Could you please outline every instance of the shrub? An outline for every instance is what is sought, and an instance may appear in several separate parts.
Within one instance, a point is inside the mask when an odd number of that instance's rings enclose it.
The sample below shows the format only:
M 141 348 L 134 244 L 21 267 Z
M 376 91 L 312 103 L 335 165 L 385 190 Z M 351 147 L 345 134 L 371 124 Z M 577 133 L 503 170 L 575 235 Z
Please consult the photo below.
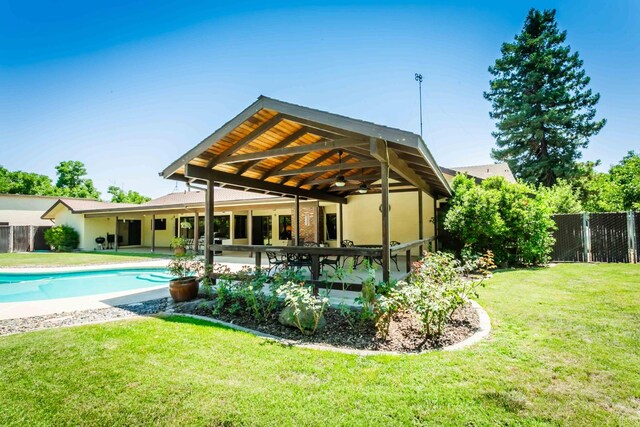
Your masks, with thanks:
M 323 314 L 327 306 L 329 301 L 327 297 L 321 298 L 314 296 L 311 287 L 302 286 L 298 283 L 290 281 L 278 287 L 278 293 L 285 298 L 285 310 L 289 309 L 292 317 L 293 323 L 302 333 L 309 334 L 314 334 L 323 318 Z M 288 315 L 285 311 L 281 315 Z
M 479 185 L 465 175 L 457 175 L 453 183 L 454 194 L 450 202 L 450 207 L 445 218 L 445 228 L 464 243 L 471 251 L 483 253 L 491 249 L 495 255 L 496 262 L 504 265 L 520 263 L 531 265 L 541 264 L 548 261 L 554 240 L 551 232 L 555 226 L 551 216 L 549 204 L 536 196 L 533 189 L 523 184 L 511 184 L 501 177 L 488 178 Z
M 79 235 L 77 231 L 69 226 L 63 225 L 59 225 L 46 230 L 44 236 L 48 245 L 55 248 L 56 251 L 69 251 L 77 248 L 79 243 Z
M 213 311 L 214 316 L 225 310 L 232 314 L 245 310 L 257 321 L 262 321 L 268 319 L 278 306 L 279 302 L 277 290 L 280 284 L 284 283 L 282 275 L 277 279 L 270 281 L 266 271 L 262 269 L 246 266 L 236 273 L 232 273 L 227 267 L 217 266 L 214 271 L 218 276 L 216 290 L 216 304 Z M 287 271 L 283 274 L 294 277 L 293 273 Z M 269 282 L 268 292 L 266 294 L 264 287 Z
M 406 282 L 399 282 L 397 288 L 393 293 L 392 303 L 401 308 L 409 308 L 417 313 L 421 318 L 426 335 L 440 334 L 444 326 L 458 308 L 468 303 L 472 297 L 477 297 L 477 288 L 482 284 L 482 280 L 465 278 L 461 275 L 468 272 L 469 264 L 463 265 L 450 254 L 441 252 L 427 254 L 424 258 L 414 264 L 411 274 Z M 488 261 L 482 260 L 481 265 L 487 265 Z

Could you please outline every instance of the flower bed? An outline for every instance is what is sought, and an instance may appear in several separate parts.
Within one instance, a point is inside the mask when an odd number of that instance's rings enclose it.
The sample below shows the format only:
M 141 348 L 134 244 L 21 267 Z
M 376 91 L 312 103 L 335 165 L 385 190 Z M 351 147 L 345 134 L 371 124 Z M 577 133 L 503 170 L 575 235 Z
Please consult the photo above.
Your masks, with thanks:
M 247 267 L 239 273 L 232 274 L 219 265 L 215 274 L 219 279 L 214 287 L 208 279 L 204 279 L 201 292 L 206 299 L 174 307 L 177 311 L 211 317 L 251 329 L 300 343 L 316 343 L 351 349 L 408 352 L 417 352 L 451 345 L 470 337 L 479 327 L 479 317 L 470 304 L 471 298 L 477 296 L 477 289 L 482 283 L 482 275 L 468 276 L 471 271 L 486 273 L 493 265 L 490 253 L 464 265 L 448 254 L 433 253 L 416 262 L 407 280 L 394 283 L 376 282 L 374 270 L 368 265 L 370 275 L 362 284 L 362 293 L 355 300 L 355 306 L 329 306 L 330 294 L 314 295 L 313 290 L 296 271 L 286 270 L 270 277 L 262 270 Z M 335 277 L 340 281 L 346 273 L 338 269 Z

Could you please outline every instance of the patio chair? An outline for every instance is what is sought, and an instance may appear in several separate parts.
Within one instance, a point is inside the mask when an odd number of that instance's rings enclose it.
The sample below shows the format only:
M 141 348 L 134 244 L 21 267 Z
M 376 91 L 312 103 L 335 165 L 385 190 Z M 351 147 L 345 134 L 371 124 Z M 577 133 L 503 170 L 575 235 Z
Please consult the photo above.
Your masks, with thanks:
M 395 265 L 397 270 L 400 271 L 397 260 L 398 256 L 397 254 L 390 256 L 391 261 L 393 261 Z M 398 241 L 390 241 L 390 245 L 391 247 L 396 246 L 402 244 Z
M 353 268 L 355 269 L 360 263 L 360 257 L 356 255 L 352 255 L 354 256 L 344 256 L 344 258 L 342 264 L 343 269 L 345 265 L 349 257 L 353 259 Z M 341 243 L 341 247 L 347 247 L 349 248 L 354 247 L 354 242 L 351 240 L 342 240 Z
M 307 254 L 291 253 L 286 253 L 286 264 L 287 268 L 292 268 L 297 269 L 308 268 L 310 272 L 312 268 L 311 263 L 311 256 Z
M 268 262 L 269 264 L 267 272 L 269 276 L 272 272 L 275 273 L 279 268 L 283 268 L 286 262 L 285 260 L 279 257 L 278 256 L 275 252 L 271 251 L 266 251 L 267 256 L 268 258 Z
M 341 266 L 340 262 L 341 258 L 340 254 L 334 258 L 330 258 L 329 256 L 325 256 L 321 258 L 320 263 L 321 270 L 323 270 L 325 266 L 330 267 L 334 269 L 334 273 L 336 271 L 338 266 Z

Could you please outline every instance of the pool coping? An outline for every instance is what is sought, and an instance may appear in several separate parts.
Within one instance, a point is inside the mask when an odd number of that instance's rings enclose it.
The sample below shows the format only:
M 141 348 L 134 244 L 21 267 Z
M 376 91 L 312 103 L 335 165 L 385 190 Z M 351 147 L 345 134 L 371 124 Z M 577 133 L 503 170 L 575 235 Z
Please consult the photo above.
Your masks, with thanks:
M 85 271 L 97 271 L 117 269 L 135 269 L 147 267 L 148 268 L 162 268 L 168 265 L 169 259 L 158 259 L 151 261 L 137 261 L 118 263 L 92 264 L 88 265 L 60 266 L 59 267 L 47 266 L 35 267 L 37 266 L 23 267 L 0 267 L 0 274 L 32 274 L 39 273 L 43 274 L 52 273 L 80 272 Z

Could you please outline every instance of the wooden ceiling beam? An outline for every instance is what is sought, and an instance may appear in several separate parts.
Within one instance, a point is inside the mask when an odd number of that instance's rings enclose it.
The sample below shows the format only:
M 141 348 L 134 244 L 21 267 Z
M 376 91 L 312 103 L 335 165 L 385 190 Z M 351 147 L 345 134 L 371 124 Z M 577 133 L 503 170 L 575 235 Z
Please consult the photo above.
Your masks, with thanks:
M 297 155 L 301 154 L 305 155 L 312 152 L 339 149 L 360 145 L 365 147 L 369 143 L 362 140 L 347 139 L 333 140 L 329 140 L 315 143 L 276 149 L 270 149 L 258 152 L 231 156 L 220 162 L 226 164 L 276 157 Z
M 309 185 L 310 182 L 318 178 L 327 173 L 326 171 L 321 171 L 323 172 L 319 172 L 315 173 L 309 177 L 300 181 L 300 182 L 295 186 L 300 187 L 304 185 Z M 343 156 L 342 161 L 348 160 L 352 158 L 351 154 L 346 154 L 348 155 Z M 334 178 L 339 174 L 339 170 L 336 170 L 334 175 L 331 176 Z M 312 166 L 311 163 L 307 166 Z
M 223 163 L 226 158 L 230 156 L 235 152 L 243 148 L 269 130 L 283 120 L 283 117 L 279 114 L 277 114 L 269 119 L 250 133 L 223 151 L 218 155 L 213 157 L 207 164 L 206 168 L 210 168 L 218 164 Z
M 306 167 L 299 169 L 284 170 L 273 174 L 272 176 L 277 176 L 300 175 L 309 173 L 324 172 L 330 172 L 330 171 L 355 169 L 375 167 L 380 163 L 376 160 L 362 162 L 335 164 L 323 166 L 310 167 Z
M 308 128 L 304 127 L 285 138 L 281 141 L 272 147 L 271 149 L 276 149 L 285 147 L 293 143 L 308 133 Z M 249 161 L 237 169 L 236 174 L 242 174 L 253 167 L 260 163 L 263 159 L 259 159 L 257 160 Z
M 307 198 L 327 201 L 336 203 L 347 204 L 346 198 L 336 195 L 327 193 L 317 190 L 308 190 L 250 178 L 240 175 L 215 170 L 187 164 L 185 167 L 185 176 L 206 181 L 224 183 L 235 185 L 245 188 L 262 190 L 284 195 L 295 195 Z
M 392 150 L 388 150 L 386 146 L 386 141 L 375 138 L 371 138 L 370 145 L 370 151 L 372 156 L 382 162 L 387 162 L 390 169 L 399 175 L 410 184 L 429 194 L 433 193 L 431 186 L 424 181 L 422 177 L 412 170 L 408 164 L 404 160 L 400 159 L 396 153 Z
M 336 154 L 336 151 L 332 150 L 323 154 L 314 160 L 310 162 L 306 165 L 304 165 L 308 167 L 315 166 L 327 160 Z M 291 180 L 292 176 L 286 176 L 281 179 L 280 184 L 284 184 L 290 180 Z M 278 171 L 284 169 L 284 161 L 283 164 L 279 165 L 277 169 Z M 276 172 L 275 168 L 272 172 Z
M 285 113 L 281 113 L 282 117 L 289 121 L 297 123 L 301 125 L 306 126 L 313 129 L 318 129 L 318 131 L 329 132 L 333 134 L 341 135 L 344 137 L 350 137 L 358 139 L 364 137 L 365 135 L 355 132 L 344 129 L 338 127 L 325 124 L 319 123 L 315 121 L 303 118 L 290 115 Z

